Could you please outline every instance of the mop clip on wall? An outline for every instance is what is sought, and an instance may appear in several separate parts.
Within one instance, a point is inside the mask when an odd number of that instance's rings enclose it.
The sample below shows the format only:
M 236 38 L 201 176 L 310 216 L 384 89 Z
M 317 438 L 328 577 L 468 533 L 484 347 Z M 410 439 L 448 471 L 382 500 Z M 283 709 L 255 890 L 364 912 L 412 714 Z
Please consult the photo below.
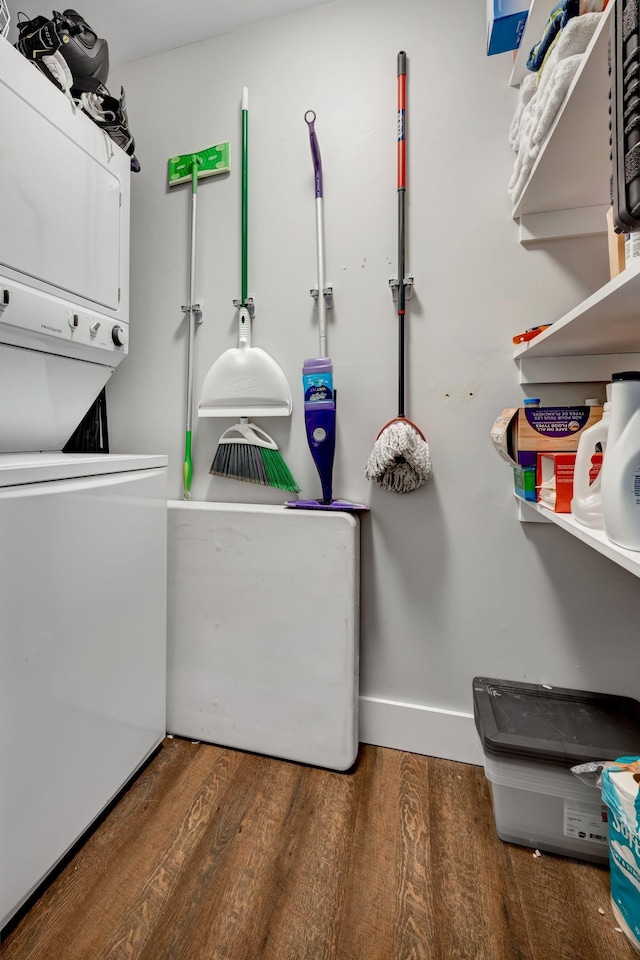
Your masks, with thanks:
M 404 295 L 405 301 L 412 299 L 413 291 L 415 280 L 414 276 L 409 274 L 404 277 Z M 393 302 L 397 304 L 399 295 L 399 283 L 397 275 L 393 275 L 388 282 L 392 295 Z
M 332 309 L 334 304 L 333 301 L 333 288 L 331 284 L 324 287 L 323 293 L 326 309 Z M 310 295 L 314 300 L 314 305 L 316 309 L 319 309 L 318 304 L 319 291 L 317 286 L 315 286 L 310 289 Z
M 239 310 L 244 307 L 249 315 L 250 319 L 253 319 L 255 315 L 255 301 L 253 297 L 249 296 L 244 302 L 240 299 L 233 299 L 233 305 Z

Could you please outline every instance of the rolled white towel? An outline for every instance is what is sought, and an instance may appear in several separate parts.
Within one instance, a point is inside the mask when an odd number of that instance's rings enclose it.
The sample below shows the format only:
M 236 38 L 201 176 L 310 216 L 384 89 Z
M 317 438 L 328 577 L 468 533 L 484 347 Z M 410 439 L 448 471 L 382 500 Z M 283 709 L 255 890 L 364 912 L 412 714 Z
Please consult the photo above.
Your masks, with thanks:
M 556 113 L 563 99 L 552 93 L 556 83 L 556 77 L 559 64 L 571 57 L 584 54 L 602 16 L 600 12 L 572 18 L 562 31 L 542 71 L 535 100 L 536 110 L 531 138 L 532 143 L 538 147 L 534 152 L 539 152 L 539 146 L 547 135 L 554 118 L 546 108 L 547 100 L 553 95 Z M 569 86 L 563 88 L 565 96 Z M 543 115 L 545 120 L 541 123 Z
M 575 73 L 576 67 L 568 69 L 570 76 L 563 95 L 551 101 L 555 111 L 546 108 L 546 104 L 553 91 L 555 73 L 560 63 L 570 57 L 584 54 L 601 18 L 602 13 L 586 13 L 570 20 L 563 30 L 552 49 L 542 71 L 536 75 L 539 79 L 537 91 L 523 110 L 520 122 L 520 131 L 518 153 L 508 188 L 513 204 L 517 203 L 526 184 L 544 139 L 550 128 Z M 542 120 L 544 133 L 538 139 L 537 130 Z
M 530 148 L 531 140 L 531 134 L 533 127 L 533 103 L 531 100 L 523 110 L 520 125 L 516 155 L 513 170 L 508 187 L 510 192 L 519 177 L 521 167 Z
M 520 127 L 523 113 L 525 108 L 536 94 L 537 88 L 537 78 L 535 73 L 528 73 L 523 79 L 520 88 L 517 106 L 510 126 L 508 139 L 511 147 L 517 152 L 519 148 Z
M 523 112 L 520 131 L 519 147 L 508 189 L 510 195 L 513 202 L 517 202 L 531 171 L 534 161 L 531 150 L 532 143 L 531 136 L 534 121 L 533 112 L 534 101 L 532 99 Z
M 599 12 L 594 13 L 588 13 L 572 18 L 563 29 L 557 43 L 558 61 L 579 53 L 585 52 L 603 14 Z
M 542 102 L 538 107 L 535 126 L 531 134 L 532 150 L 534 157 L 539 153 L 542 144 L 546 138 L 562 104 L 579 66 L 585 54 L 575 54 L 560 61 L 555 68 L 546 89 L 545 96 Z
M 558 63 L 568 57 L 585 52 L 594 33 L 602 14 L 587 14 L 571 19 L 560 33 L 551 49 L 542 69 L 538 72 L 538 93 L 536 97 L 538 116 L 542 111 L 549 87 L 553 80 L 553 74 Z
M 522 153 L 522 159 L 519 165 L 518 174 L 514 181 L 512 177 L 513 186 L 510 185 L 509 194 L 514 207 L 518 203 L 533 168 L 535 162 L 535 158 L 530 149 L 525 149 Z
M 543 66 L 537 75 L 538 81 L 538 87 L 535 102 L 535 106 L 534 121 L 532 133 L 537 126 L 539 117 L 543 109 L 550 83 L 552 83 L 555 70 L 560 58 L 561 49 L 560 42 L 563 30 L 557 37 L 548 54 Z

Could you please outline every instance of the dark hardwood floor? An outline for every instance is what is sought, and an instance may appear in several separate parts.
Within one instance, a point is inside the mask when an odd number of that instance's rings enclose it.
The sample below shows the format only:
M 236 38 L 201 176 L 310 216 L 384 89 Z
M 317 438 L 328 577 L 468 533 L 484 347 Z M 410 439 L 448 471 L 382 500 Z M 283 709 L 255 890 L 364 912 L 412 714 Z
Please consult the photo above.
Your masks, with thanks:
M 489 793 L 482 768 L 363 745 L 355 769 L 344 775 L 180 739 L 169 739 L 87 838 L 78 846 L 35 902 L 5 929 L 2 960 L 266 960 L 632 960 L 638 957 L 616 926 L 609 908 L 609 871 L 567 858 L 533 855 L 531 850 L 502 843 L 495 834 Z

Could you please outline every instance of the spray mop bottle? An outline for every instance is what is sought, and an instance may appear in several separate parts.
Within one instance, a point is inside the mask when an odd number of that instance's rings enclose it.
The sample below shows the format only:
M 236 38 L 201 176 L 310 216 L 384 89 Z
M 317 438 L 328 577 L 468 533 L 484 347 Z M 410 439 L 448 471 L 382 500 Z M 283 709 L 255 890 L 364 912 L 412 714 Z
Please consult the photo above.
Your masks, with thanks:
M 323 502 L 328 505 L 332 500 L 332 478 L 335 449 L 335 433 L 336 413 L 335 396 L 333 386 L 333 368 L 330 358 L 317 358 L 304 361 L 303 378 L 305 421 L 308 444 L 321 480 Z
M 324 224 L 321 158 L 314 127 L 316 116 L 314 111 L 310 110 L 305 113 L 305 121 L 308 126 L 314 170 L 316 207 L 317 272 L 318 276 L 317 302 L 319 334 L 319 356 L 303 361 L 303 380 L 305 425 L 309 448 L 320 477 L 322 489 L 322 499 L 287 501 L 285 506 L 309 509 L 352 511 L 368 510 L 368 506 L 333 498 L 332 481 L 336 439 L 336 393 L 333 383 L 333 364 L 327 353 L 325 281 Z
M 324 222 L 322 168 L 320 153 L 314 127 L 315 113 L 311 110 L 304 115 L 308 125 L 315 180 L 318 289 L 319 341 L 320 357 L 304 361 L 303 378 L 305 421 L 308 444 L 321 480 L 323 505 L 332 504 L 332 480 L 336 435 L 336 409 L 332 362 L 327 355 L 325 284 Z

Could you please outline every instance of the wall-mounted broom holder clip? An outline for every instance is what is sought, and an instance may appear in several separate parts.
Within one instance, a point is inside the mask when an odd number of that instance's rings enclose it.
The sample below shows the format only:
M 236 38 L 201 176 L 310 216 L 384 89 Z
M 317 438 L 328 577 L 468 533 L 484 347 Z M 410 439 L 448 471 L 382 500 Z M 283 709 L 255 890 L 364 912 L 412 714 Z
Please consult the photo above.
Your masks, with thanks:
M 250 319 L 254 319 L 255 309 L 255 305 L 253 296 L 247 298 L 245 302 L 239 299 L 234 299 L 233 302 L 234 306 L 238 309 L 243 307 L 247 309 Z
M 324 295 L 325 305 L 328 310 L 333 308 L 333 286 L 325 286 L 323 291 Z M 316 309 L 318 305 L 318 298 L 319 292 L 317 286 L 310 289 L 310 295 L 314 300 Z
M 410 300 L 412 297 L 414 282 L 414 275 L 407 275 L 404 280 L 405 296 L 405 300 Z M 397 276 L 395 275 L 389 279 L 389 286 L 392 293 L 393 301 L 397 303 L 399 285 Z
M 188 316 L 191 311 L 194 315 L 194 322 L 197 326 L 203 322 L 203 300 L 196 300 L 191 307 L 188 305 L 182 305 L 181 308 L 182 312 Z

